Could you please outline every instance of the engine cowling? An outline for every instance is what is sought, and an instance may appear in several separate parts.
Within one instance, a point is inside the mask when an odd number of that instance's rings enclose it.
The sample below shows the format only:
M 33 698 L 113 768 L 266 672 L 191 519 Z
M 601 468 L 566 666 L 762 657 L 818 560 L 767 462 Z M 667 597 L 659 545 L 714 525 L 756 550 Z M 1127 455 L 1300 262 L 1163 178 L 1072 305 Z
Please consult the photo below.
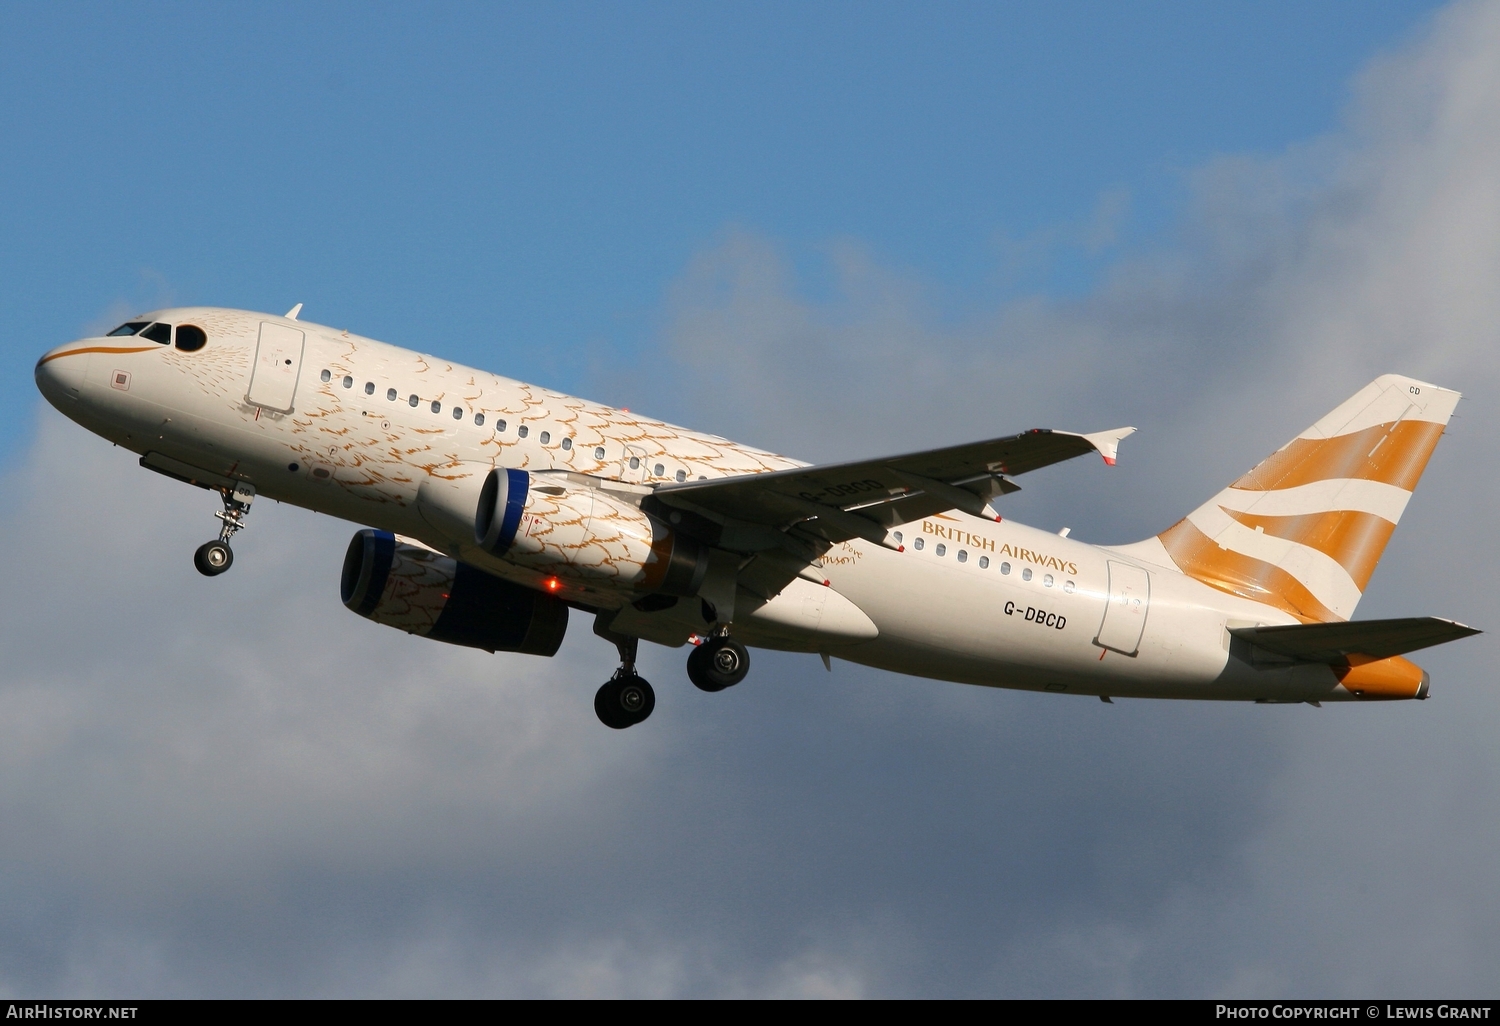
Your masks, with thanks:
M 496 469 L 489 473 L 481 489 L 475 521 L 475 538 L 485 550 L 508 561 L 560 575 L 586 579 L 637 592 L 695 596 L 708 568 L 708 547 L 677 532 L 624 499 L 594 487 L 573 485 L 564 478 L 539 477 L 520 470 Z
M 376 622 L 442 642 L 487 650 L 551 656 L 558 650 L 567 628 L 568 606 L 556 598 L 497 577 L 425 547 L 400 541 L 390 532 L 366 529 L 356 532 L 346 553 L 341 580 L 341 597 L 347 608 Z

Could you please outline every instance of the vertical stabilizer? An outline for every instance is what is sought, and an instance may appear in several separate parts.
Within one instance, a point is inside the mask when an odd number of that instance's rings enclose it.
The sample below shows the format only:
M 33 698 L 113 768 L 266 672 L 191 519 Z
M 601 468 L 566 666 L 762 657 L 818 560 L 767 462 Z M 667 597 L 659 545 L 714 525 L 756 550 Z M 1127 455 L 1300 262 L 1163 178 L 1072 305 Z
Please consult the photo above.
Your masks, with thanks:
M 1349 619 L 1460 397 L 1457 392 L 1401 376 L 1387 374 L 1375 380 L 1227 488 L 1157 537 L 1174 564 L 1188 575 L 1221 590 L 1281 608 L 1307 623 Z

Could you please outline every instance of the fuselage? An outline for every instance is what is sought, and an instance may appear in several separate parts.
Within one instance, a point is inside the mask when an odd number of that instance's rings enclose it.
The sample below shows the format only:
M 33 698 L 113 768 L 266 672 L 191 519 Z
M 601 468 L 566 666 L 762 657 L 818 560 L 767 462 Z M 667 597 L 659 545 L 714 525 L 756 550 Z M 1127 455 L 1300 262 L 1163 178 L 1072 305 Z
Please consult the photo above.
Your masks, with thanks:
M 82 339 L 48 352 L 36 368 L 39 387 L 53 405 L 86 428 L 145 457 L 149 466 L 185 477 L 184 468 L 251 484 L 257 494 L 422 541 L 500 576 L 535 587 L 562 587 L 568 600 L 587 608 L 625 612 L 617 627 L 661 643 L 682 645 L 693 631 L 692 618 L 638 611 L 629 591 L 553 577 L 445 538 L 417 510 L 418 489 L 456 465 L 513 468 L 606 487 L 623 496 L 647 496 L 660 484 L 754 474 L 805 465 L 789 458 L 313 323 L 221 308 L 181 308 L 144 315 L 141 320 L 199 326 L 208 340 L 193 352 L 137 336 Z M 747 644 L 829 655 L 907 674 L 988 686 L 1098 695 L 1300 702 L 1352 698 L 1327 665 L 1265 663 L 1237 652 L 1228 628 L 1298 622 L 1284 610 L 1220 591 L 1177 571 L 1155 539 L 1122 548 L 1101 547 L 1008 521 L 995 522 L 955 510 L 902 525 L 890 546 L 857 540 L 836 544 L 776 595 L 747 595 L 734 629 Z M 284 353 L 266 351 L 266 324 L 287 340 Z

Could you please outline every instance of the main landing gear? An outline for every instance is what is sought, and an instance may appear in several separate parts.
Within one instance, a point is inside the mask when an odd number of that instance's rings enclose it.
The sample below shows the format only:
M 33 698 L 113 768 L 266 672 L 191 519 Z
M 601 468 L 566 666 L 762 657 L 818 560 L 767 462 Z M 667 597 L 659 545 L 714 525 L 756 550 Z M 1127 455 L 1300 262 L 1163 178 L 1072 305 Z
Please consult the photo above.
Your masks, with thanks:
M 654 709 L 655 697 L 652 686 L 635 671 L 635 663 L 638 646 L 638 638 L 617 635 L 613 637 L 621 658 L 621 665 L 610 680 L 600 687 L 595 697 L 595 712 L 602 723 L 614 729 L 623 729 L 644 721 Z
M 690 679 L 695 686 L 706 692 L 718 692 L 741 682 L 749 671 L 749 655 L 746 647 L 728 635 L 727 629 L 720 626 L 690 653 L 687 662 L 687 671 Z
M 612 729 L 624 729 L 647 719 L 655 707 L 654 689 L 637 672 L 635 666 L 639 642 L 636 637 L 612 632 L 608 627 L 609 620 L 601 613 L 595 623 L 595 633 L 615 644 L 622 663 L 609 681 L 598 689 L 594 704 L 596 713 L 601 722 Z M 749 655 L 744 645 L 729 636 L 727 624 L 716 624 L 708 637 L 694 648 L 687 660 L 688 675 L 695 686 L 706 692 L 718 692 L 741 682 L 749 671 Z
M 254 486 L 241 482 L 232 489 L 219 489 L 225 510 L 214 515 L 222 521 L 219 537 L 200 546 L 194 554 L 194 565 L 201 574 L 212 577 L 224 573 L 232 566 L 234 555 L 229 543 L 234 534 L 242 529 L 255 495 Z

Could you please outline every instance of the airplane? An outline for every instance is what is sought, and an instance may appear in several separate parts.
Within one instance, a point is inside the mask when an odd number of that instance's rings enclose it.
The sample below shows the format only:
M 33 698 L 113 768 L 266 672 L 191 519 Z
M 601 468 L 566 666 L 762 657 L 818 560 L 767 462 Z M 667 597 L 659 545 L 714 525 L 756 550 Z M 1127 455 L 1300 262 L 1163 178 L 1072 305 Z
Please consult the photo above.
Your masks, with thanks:
M 1004 519 L 995 506 L 1025 473 L 1093 452 L 1111 466 L 1130 427 L 1087 433 L 1042 429 L 939 449 L 818 466 L 300 319 L 301 303 L 282 316 L 206 306 L 158 310 L 45 353 L 34 369 L 40 393 L 69 419 L 140 456 L 140 466 L 219 494 L 220 533 L 194 553 L 196 569 L 210 578 L 226 572 L 255 497 L 264 496 L 359 523 L 341 566 L 340 598 L 357 615 L 431 640 L 497 652 L 555 655 L 574 611 L 593 616 L 593 632 L 616 647 L 621 664 L 595 694 L 595 713 L 608 728 L 625 729 L 652 715 L 656 692 L 635 670 L 639 640 L 675 647 L 691 644 L 686 675 L 700 690 L 717 693 L 746 679 L 750 646 L 818 655 L 927 678 L 993 687 L 1096 696 L 1292 703 L 1426 699 L 1431 677 L 1404 654 L 1480 632 L 1436 616 L 1354 621 L 1351 615 L 1461 395 L 1394 373 L 1381 376 L 1164 532 L 1129 545 L 1099 546 Z

